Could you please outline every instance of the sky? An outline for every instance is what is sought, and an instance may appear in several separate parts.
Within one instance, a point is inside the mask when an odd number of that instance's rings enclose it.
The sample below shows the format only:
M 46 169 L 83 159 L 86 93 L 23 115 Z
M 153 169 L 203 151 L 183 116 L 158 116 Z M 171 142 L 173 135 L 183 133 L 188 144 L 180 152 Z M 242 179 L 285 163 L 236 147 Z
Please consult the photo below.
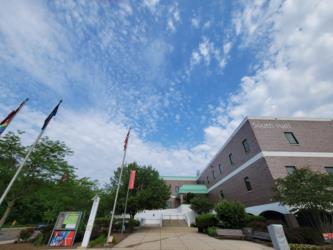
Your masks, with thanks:
M 23 142 L 27 145 L 31 144 L 39 132 L 45 118 L 61 98 L 63 103 L 56 117 L 50 124 L 46 133 L 51 139 L 63 141 L 76 153 L 67 160 L 76 167 L 78 176 L 86 176 L 105 184 L 112 175 L 114 170 L 121 164 L 123 144 L 128 128 L 132 127 L 126 162 L 136 161 L 140 164 L 151 165 L 163 175 L 195 175 L 198 170 L 202 171 L 240 122 L 247 116 L 333 117 L 333 2 L 329 0 L 315 1 L 290 0 L 218 1 L 183 0 L 179 1 L 145 0 L 74 1 L 68 0 L 45 1 L 23 0 L 2 0 L 0 11 L 0 116 L 4 117 L 26 97 L 31 99 L 6 131 L 24 130 Z

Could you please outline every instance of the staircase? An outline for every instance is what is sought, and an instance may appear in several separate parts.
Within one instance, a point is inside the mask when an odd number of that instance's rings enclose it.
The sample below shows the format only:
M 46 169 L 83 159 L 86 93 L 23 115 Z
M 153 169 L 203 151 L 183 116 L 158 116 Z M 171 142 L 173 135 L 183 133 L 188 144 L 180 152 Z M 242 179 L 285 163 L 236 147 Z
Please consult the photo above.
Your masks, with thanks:
M 174 220 L 167 219 L 163 219 L 162 224 L 163 227 L 188 227 L 188 226 L 185 220 L 179 219 L 180 220 L 176 219 L 178 220 L 172 219 Z

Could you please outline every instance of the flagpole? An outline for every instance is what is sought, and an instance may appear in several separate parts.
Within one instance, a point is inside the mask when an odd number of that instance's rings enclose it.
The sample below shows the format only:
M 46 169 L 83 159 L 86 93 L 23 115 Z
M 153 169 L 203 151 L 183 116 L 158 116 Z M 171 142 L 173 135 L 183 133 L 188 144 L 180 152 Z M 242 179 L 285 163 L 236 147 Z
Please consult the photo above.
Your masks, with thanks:
M 124 226 L 125 218 L 127 207 L 128 198 L 129 194 L 129 190 L 130 190 L 128 186 L 128 188 L 126 198 L 124 210 L 123 216 L 122 227 L 121 229 L 123 234 L 124 231 Z
M 117 200 L 120 187 L 121 180 L 122 176 L 123 169 L 126 156 L 127 148 L 124 148 L 124 152 L 121 166 L 121 170 L 118 182 L 118 184 L 115 199 L 113 206 L 113 208 L 110 222 L 108 234 L 107 239 L 107 243 L 111 243 L 112 242 L 112 238 L 110 238 L 110 235 L 112 230 L 112 226 L 114 218 L 115 211 L 116 207 Z
M 35 147 L 45 131 L 46 130 L 41 130 L 37 138 L 33 144 L 30 148 L 24 159 L 19 166 L 15 174 L 8 185 L 6 189 L 2 195 L 0 199 L 0 206 L 1 206 L 4 200 L 11 188 L 17 177 L 21 171 L 29 157 L 31 153 Z

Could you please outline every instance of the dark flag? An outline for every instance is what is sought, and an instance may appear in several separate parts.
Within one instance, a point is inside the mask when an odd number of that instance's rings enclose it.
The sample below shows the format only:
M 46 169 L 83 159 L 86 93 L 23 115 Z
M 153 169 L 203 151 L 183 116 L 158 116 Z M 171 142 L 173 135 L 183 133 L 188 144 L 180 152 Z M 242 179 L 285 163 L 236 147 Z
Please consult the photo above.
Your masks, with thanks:
M 130 133 L 131 129 L 130 127 L 127 134 L 127 135 L 124 142 L 124 152 L 127 148 L 127 146 Z
M 14 110 L 11 112 L 9 114 L 0 124 L 0 136 L 3 133 L 13 119 L 16 115 L 21 109 L 29 99 L 28 97 L 27 99 L 22 102 L 16 110 Z
M 42 130 L 45 130 L 48 124 L 52 118 L 53 117 L 55 116 L 61 103 L 62 103 L 62 100 L 60 100 L 56 107 L 55 107 L 49 115 L 45 120 L 43 125 Z

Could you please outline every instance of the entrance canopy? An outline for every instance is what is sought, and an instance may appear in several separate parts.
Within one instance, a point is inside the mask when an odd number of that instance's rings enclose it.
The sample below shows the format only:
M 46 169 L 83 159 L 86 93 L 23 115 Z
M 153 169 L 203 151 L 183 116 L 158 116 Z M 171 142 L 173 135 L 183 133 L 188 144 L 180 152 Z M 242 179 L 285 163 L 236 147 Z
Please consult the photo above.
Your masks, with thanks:
M 185 194 L 189 193 L 196 194 L 206 194 L 208 193 L 208 189 L 207 189 L 206 185 L 198 184 L 183 184 L 179 189 L 178 193 L 181 194 Z

